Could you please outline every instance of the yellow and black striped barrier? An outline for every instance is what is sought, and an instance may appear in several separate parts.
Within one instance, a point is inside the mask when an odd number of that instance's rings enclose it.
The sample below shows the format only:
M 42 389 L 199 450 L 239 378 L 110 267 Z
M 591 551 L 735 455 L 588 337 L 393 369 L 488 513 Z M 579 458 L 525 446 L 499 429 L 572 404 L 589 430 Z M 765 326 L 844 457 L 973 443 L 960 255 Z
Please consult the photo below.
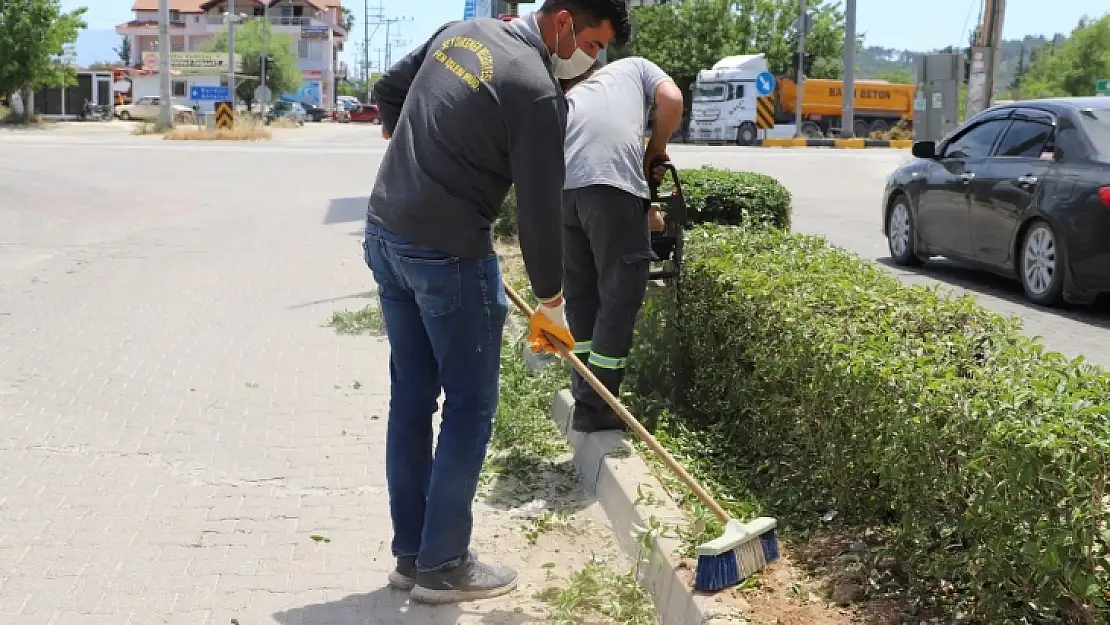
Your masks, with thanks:
M 218 101 L 215 106 L 215 111 L 216 125 L 217 129 L 232 129 L 234 126 L 234 109 L 232 103 L 227 101 Z
M 775 125 L 773 97 L 769 96 L 762 96 L 757 99 L 757 105 L 756 124 L 759 129 L 773 129 Z

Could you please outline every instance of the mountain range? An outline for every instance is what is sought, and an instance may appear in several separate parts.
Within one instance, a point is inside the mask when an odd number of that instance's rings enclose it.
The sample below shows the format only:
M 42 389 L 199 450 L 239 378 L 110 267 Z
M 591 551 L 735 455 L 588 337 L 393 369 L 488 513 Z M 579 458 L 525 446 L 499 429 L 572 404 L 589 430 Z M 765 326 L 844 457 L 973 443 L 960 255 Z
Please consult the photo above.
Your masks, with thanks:
M 916 83 L 916 58 L 926 53 L 867 45 L 857 56 L 857 66 L 860 78 L 884 78 L 893 82 Z M 1040 36 L 1027 36 L 1021 39 L 1003 40 L 1002 45 L 1001 62 L 995 82 L 999 89 L 1008 89 L 1012 84 L 1021 66 L 1029 67 L 1032 51 L 1050 43 L 1058 44 L 1067 38 L 1063 35 L 1058 34 L 1052 37 Z M 941 51 L 952 52 L 951 47 Z

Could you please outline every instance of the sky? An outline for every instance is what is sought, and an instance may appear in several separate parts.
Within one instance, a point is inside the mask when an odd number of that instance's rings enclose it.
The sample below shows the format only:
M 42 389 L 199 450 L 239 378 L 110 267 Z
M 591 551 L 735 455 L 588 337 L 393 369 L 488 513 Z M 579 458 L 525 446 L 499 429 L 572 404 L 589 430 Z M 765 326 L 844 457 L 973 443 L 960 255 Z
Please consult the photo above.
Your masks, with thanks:
M 857 0 L 857 31 L 864 36 L 864 44 L 920 51 L 967 44 L 968 34 L 978 20 L 981 0 Z M 1019 38 L 1025 35 L 1069 33 L 1083 15 L 1098 17 L 1110 11 L 1107 0 L 1052 0 L 1050 10 L 1045 10 L 1046 0 L 1008 0 L 1005 18 L 1004 38 Z M 396 38 L 396 29 L 400 25 L 400 38 L 408 42 L 395 48 L 394 61 L 410 48 L 430 36 L 439 25 L 462 17 L 465 0 L 368 0 L 372 6 L 381 3 L 387 16 L 405 19 L 391 28 L 391 39 Z M 88 5 L 87 20 L 90 31 L 111 30 L 117 24 L 131 19 L 131 0 L 61 0 L 66 10 Z M 78 44 L 79 63 L 87 64 L 112 58 L 111 48 L 119 41 L 102 32 Z M 354 40 L 362 37 L 362 0 L 343 0 L 356 14 L 356 30 L 341 57 L 354 68 L 357 47 Z M 372 39 L 369 50 L 372 62 L 378 61 L 376 49 L 384 46 L 384 27 Z M 539 5 L 520 4 L 522 12 Z

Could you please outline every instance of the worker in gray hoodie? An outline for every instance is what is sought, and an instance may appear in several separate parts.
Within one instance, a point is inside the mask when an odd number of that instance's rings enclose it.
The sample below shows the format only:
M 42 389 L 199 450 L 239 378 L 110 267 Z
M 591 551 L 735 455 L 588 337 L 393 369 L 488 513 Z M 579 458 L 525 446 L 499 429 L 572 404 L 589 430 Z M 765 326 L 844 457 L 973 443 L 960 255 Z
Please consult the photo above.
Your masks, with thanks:
M 483 18 L 448 24 L 386 72 L 375 85 L 385 136 L 391 139 L 379 169 L 367 212 L 364 256 L 376 282 L 390 348 L 390 401 L 385 456 L 393 531 L 392 551 L 398 562 L 389 582 L 425 604 L 467 601 L 505 594 L 517 586 L 517 572 L 481 562 L 469 549 L 473 523 L 472 506 L 498 403 L 501 337 L 508 309 L 490 228 L 511 184 L 517 189 L 520 244 L 533 291 L 541 303 L 531 321 L 531 339 L 541 348 L 553 351 L 548 335 L 571 345 L 562 295 L 561 191 L 565 177 L 563 154 L 567 107 L 557 81 L 585 73 L 602 48 L 628 39 L 631 27 L 625 0 L 545 0 L 538 12 L 510 22 Z M 438 440 L 433 451 L 433 421 L 442 389 L 445 396 Z
M 596 65 L 581 77 L 563 81 L 569 108 L 565 150 L 566 174 L 563 195 L 564 290 L 569 324 L 575 343 L 573 350 L 612 394 L 618 396 L 634 334 L 635 321 L 645 295 L 653 256 L 649 230 L 650 198 L 648 178 L 657 176 L 651 164 L 670 159 L 666 152 L 668 141 L 682 121 L 683 95 L 672 79 L 654 63 L 641 57 L 627 57 L 602 66 Z M 575 401 L 571 425 L 576 431 L 587 432 L 623 428 L 623 422 L 577 372 L 572 373 L 572 391 Z M 650 140 L 644 146 L 644 135 L 651 106 L 655 109 Z

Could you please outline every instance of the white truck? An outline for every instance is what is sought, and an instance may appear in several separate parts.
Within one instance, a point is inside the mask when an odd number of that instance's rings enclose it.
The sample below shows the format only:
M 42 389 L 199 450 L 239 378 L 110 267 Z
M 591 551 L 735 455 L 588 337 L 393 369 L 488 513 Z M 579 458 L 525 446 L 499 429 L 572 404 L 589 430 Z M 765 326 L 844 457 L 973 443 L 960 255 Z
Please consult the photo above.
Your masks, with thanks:
M 752 146 L 759 137 L 756 121 L 756 110 L 758 95 L 755 82 L 757 76 L 768 70 L 765 54 L 727 56 L 715 63 L 711 69 L 699 71 L 692 89 L 691 116 L 686 139 L 691 142 L 726 142 Z M 785 136 L 792 134 L 792 128 Z

